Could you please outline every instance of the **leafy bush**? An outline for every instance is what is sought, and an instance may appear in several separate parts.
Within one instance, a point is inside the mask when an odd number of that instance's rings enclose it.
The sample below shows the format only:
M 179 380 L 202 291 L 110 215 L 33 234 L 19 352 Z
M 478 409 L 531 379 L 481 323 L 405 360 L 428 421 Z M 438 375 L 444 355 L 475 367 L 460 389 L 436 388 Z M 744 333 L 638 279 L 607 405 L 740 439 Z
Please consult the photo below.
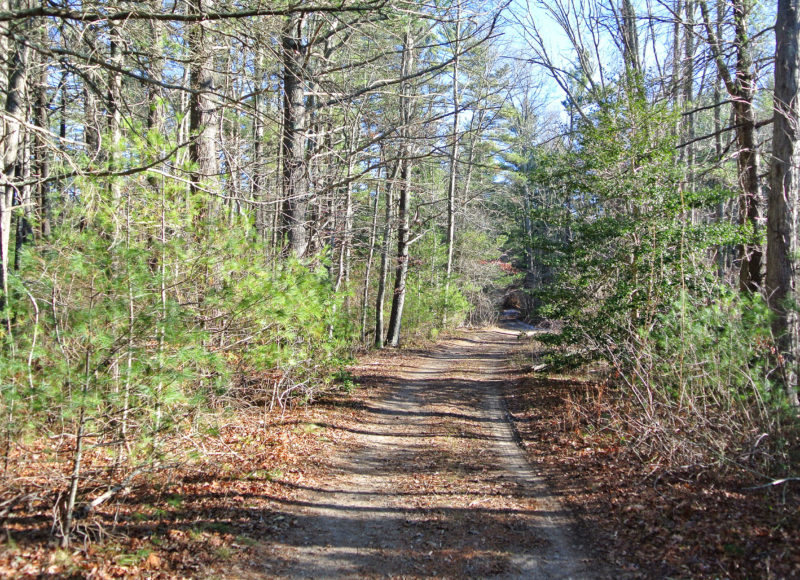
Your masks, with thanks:
M 42 453 L 68 459 L 73 463 L 71 475 L 53 488 L 57 497 L 70 497 L 56 526 L 67 539 L 78 487 L 103 485 L 104 478 L 116 478 L 186 459 L 185 450 L 167 448 L 168 435 L 190 433 L 206 413 L 251 402 L 284 408 L 291 400 L 308 400 L 350 353 L 351 328 L 342 310 L 343 295 L 335 292 L 322 256 L 311 264 L 290 259 L 269 263 L 265 245 L 254 237 L 247 216 L 225 215 L 202 197 L 173 186 L 159 195 L 143 179 L 135 189 L 131 182 L 118 198 L 91 183 L 80 184 L 80 204 L 65 204 L 49 239 L 24 249 L 19 268 L 10 281 L 13 308 L 10 324 L 5 329 L 0 360 L 0 412 L 6 420 L 2 436 L 5 464 L 25 461 L 24 440 L 46 446 Z
M 577 366 L 597 358 L 608 360 L 625 388 L 615 407 L 608 409 L 621 436 L 649 458 L 675 465 L 697 462 L 740 463 L 759 469 L 781 464 L 789 438 L 782 393 L 771 385 L 773 343 L 768 309 L 760 297 L 743 297 L 718 281 L 717 267 L 709 258 L 753 236 L 746 228 L 696 218 L 715 214 L 719 204 L 733 198 L 734 192 L 713 181 L 690 190 L 683 183 L 672 136 L 661 121 L 671 114 L 660 106 L 612 96 L 596 106 L 588 120 L 579 121 L 578 143 L 571 150 L 534 153 L 527 178 L 529 190 L 540 194 L 531 198 L 529 216 L 533 234 L 530 243 L 537 252 L 534 265 L 541 281 L 534 291 L 543 316 L 564 321 L 564 332 L 548 337 L 553 350 L 548 362 Z
M 770 473 L 788 464 L 792 446 L 797 444 L 796 421 L 792 420 L 783 390 L 769 381 L 774 368 L 774 347 L 769 328 L 770 312 L 761 297 L 743 297 L 729 289 L 720 287 L 713 302 L 695 299 L 683 294 L 661 315 L 651 329 L 630 327 L 623 340 L 610 340 L 598 346 L 613 365 L 615 374 L 624 386 L 622 399 L 609 410 L 611 422 L 636 451 L 653 461 L 667 465 L 711 465 L 742 468 L 762 473 Z

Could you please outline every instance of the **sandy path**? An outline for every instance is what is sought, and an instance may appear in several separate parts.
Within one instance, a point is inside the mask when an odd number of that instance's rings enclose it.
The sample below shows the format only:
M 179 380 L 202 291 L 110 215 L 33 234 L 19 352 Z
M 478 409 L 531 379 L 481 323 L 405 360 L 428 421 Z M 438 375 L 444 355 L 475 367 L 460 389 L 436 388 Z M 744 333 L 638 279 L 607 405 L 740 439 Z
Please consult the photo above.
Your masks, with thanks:
M 415 355 L 402 366 L 386 397 L 364 409 L 357 450 L 332 458 L 332 477 L 317 486 L 303 489 L 294 505 L 289 507 L 292 525 L 279 545 L 265 545 L 263 575 L 302 578 L 362 577 L 404 577 L 593 578 L 606 576 L 569 532 L 573 522 L 541 479 L 534 473 L 514 439 L 497 386 L 504 380 L 506 354 L 516 341 L 518 330 L 508 327 L 477 332 L 441 342 L 435 350 Z

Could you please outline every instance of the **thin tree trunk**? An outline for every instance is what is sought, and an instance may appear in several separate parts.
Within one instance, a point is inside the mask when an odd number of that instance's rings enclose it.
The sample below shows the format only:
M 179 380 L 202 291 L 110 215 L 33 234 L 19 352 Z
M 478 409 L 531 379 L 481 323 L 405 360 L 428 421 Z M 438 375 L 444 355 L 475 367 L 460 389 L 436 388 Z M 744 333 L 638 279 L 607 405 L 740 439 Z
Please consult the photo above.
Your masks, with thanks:
M 398 177 L 402 163 L 399 159 L 395 165 L 394 170 L 386 185 L 385 214 L 385 220 L 381 252 L 381 262 L 376 301 L 375 347 L 381 349 L 384 345 L 384 311 L 386 288 L 389 266 L 389 256 L 393 231 L 394 209 L 394 185 Z
M 75 436 L 75 448 L 73 452 L 73 466 L 70 478 L 69 491 L 63 514 L 63 534 L 60 547 L 67 548 L 70 544 L 73 519 L 82 467 L 83 449 L 86 421 L 86 398 L 88 394 L 91 380 L 92 335 L 93 329 L 90 322 L 88 329 L 89 333 L 84 350 L 83 380 L 78 421 Z M 90 313 L 93 308 L 95 299 L 94 290 L 94 279 L 92 279 L 89 307 Z
M 50 200 L 50 190 L 47 182 L 50 172 L 49 158 L 44 131 L 49 131 L 49 110 L 47 100 L 47 91 L 48 73 L 45 58 L 40 58 L 37 84 L 34 88 L 33 117 L 33 122 L 36 127 L 43 130 L 34 132 L 33 141 L 34 172 L 37 178 L 35 189 L 36 202 L 38 206 L 39 235 L 44 239 L 48 239 L 51 235 L 52 221 L 52 212 Z M 46 24 L 43 31 L 42 36 L 46 36 L 47 32 Z
M 357 136 L 358 125 L 354 124 L 351 133 L 348 137 L 347 156 L 347 167 L 345 193 L 344 221 L 342 231 L 335 289 L 338 293 L 343 284 L 346 290 L 349 286 L 353 220 L 353 188 L 351 179 L 354 171 L 355 160 L 355 148 Z M 348 297 L 345 297 L 345 310 L 349 309 Z
M 680 21 L 683 10 L 683 4 L 682 0 L 675 0 L 673 11 L 675 16 L 675 20 L 673 25 L 672 56 L 673 57 L 671 86 L 672 92 L 672 104 L 675 111 L 680 110 L 681 106 L 681 81 L 683 68 L 682 64 L 681 39 L 681 31 L 683 28 Z M 680 116 L 676 116 L 675 134 L 680 138 L 682 131 L 682 121 Z M 682 147 L 679 153 L 679 162 L 682 161 L 684 154 Z
M 119 70 L 109 70 L 109 89 L 107 98 L 108 130 L 110 142 L 109 161 L 109 168 L 113 171 L 119 169 L 120 146 L 122 138 L 122 115 L 121 111 L 122 87 L 122 76 Z M 122 40 L 118 24 L 110 23 L 109 39 L 109 54 L 112 65 L 119 68 L 123 65 Z M 111 176 L 110 185 L 110 191 L 114 200 L 118 200 L 121 196 L 119 180 Z
M 458 130 L 460 102 L 459 83 L 459 69 L 461 22 L 461 6 L 459 1 L 457 8 L 455 35 L 453 46 L 454 55 L 452 71 L 453 75 L 452 93 L 453 105 L 452 132 L 451 137 L 452 141 L 449 161 L 450 171 L 447 195 L 447 253 L 444 308 L 442 319 L 443 326 L 447 324 L 448 299 L 452 274 L 455 234 L 456 197 L 457 181 L 457 168 L 459 152 L 459 134 Z
M 373 258 L 376 241 L 379 209 L 380 191 L 380 185 L 375 190 L 375 197 L 373 201 L 373 212 L 370 233 L 368 254 L 365 266 L 364 282 L 362 296 L 362 310 L 361 317 L 360 336 L 362 344 L 366 344 L 366 332 L 370 279 Z
M 397 245 L 394 292 L 391 311 L 387 333 L 386 343 L 390 346 L 395 347 L 399 345 L 400 331 L 405 301 L 409 254 L 409 223 L 411 175 L 411 159 L 404 159 L 402 163 L 398 207 Z
M 102 131 L 100 122 L 98 118 L 100 108 L 97 102 L 101 100 L 101 96 L 95 93 L 95 87 L 102 86 L 96 71 L 89 69 L 85 74 L 87 81 L 83 83 L 84 107 L 83 132 L 83 139 L 86 146 L 86 153 L 92 163 L 101 159 L 100 135 Z M 96 25 L 91 23 L 86 25 L 83 35 L 88 50 L 96 51 L 98 47 Z M 66 122 L 62 121 L 66 131 Z M 67 94 L 65 89 L 62 94 Z M 66 104 L 64 104 L 65 109 L 66 113 Z
M 694 168 L 695 156 L 693 140 L 695 135 L 694 115 L 692 111 L 694 95 L 694 54 L 695 50 L 694 43 L 695 34 L 694 27 L 694 16 L 696 6 L 694 0 L 686 0 L 685 5 L 684 63 L 685 67 L 683 81 L 683 106 L 687 113 L 684 117 L 685 120 L 683 142 L 690 142 L 685 151 L 687 168 L 686 181 L 686 187 L 689 192 L 694 191 Z M 695 212 L 692 210 L 692 222 L 695 222 Z
M 389 346 L 396 347 L 399 343 L 401 325 L 405 301 L 409 254 L 409 218 L 411 191 L 411 175 L 413 151 L 411 144 L 410 126 L 412 116 L 411 83 L 403 81 L 401 87 L 400 106 L 403 124 L 402 131 L 401 171 L 398 210 L 397 245 L 394 292 L 386 342 Z M 406 30 L 403 49 L 401 73 L 404 79 L 408 77 L 414 72 L 414 40 L 410 30 Z
M 638 77 L 641 75 L 641 66 L 639 52 L 640 49 L 635 10 L 631 0 L 622 0 L 621 11 L 622 22 L 623 56 L 628 73 Z M 639 85 L 642 80 L 638 78 L 633 78 L 635 84 Z
M 14 271 L 19 271 L 21 264 L 21 257 L 24 246 L 33 240 L 34 232 L 32 220 L 33 208 L 32 189 L 29 183 L 31 178 L 30 157 L 30 134 L 23 135 L 22 153 L 15 169 L 16 180 L 25 184 L 17 188 L 15 205 L 21 207 L 17 212 L 14 261 Z
M 255 204 L 255 227 L 260 240 L 266 240 L 267 222 L 267 212 L 264 204 L 267 200 L 265 193 L 265 181 L 263 169 L 263 144 L 265 129 L 263 115 L 263 97 L 261 93 L 262 79 L 264 72 L 264 55 L 258 46 L 254 58 L 254 83 L 255 93 L 253 97 L 253 119 L 252 136 L 253 144 L 251 190 L 250 195 L 251 203 Z
M 718 71 L 715 79 L 713 96 L 715 105 L 714 110 L 714 127 L 715 137 L 714 141 L 715 151 L 715 163 L 721 163 L 723 150 L 722 139 L 721 96 L 721 90 L 722 80 Z M 727 246 L 721 244 L 717 249 L 717 258 L 718 276 L 720 281 L 724 281 L 726 269 L 726 262 Z M 716 5 L 716 34 L 718 38 L 722 36 L 722 25 L 724 14 L 724 0 L 717 0 Z M 725 201 L 720 201 L 717 207 L 717 220 L 721 225 L 725 216 Z

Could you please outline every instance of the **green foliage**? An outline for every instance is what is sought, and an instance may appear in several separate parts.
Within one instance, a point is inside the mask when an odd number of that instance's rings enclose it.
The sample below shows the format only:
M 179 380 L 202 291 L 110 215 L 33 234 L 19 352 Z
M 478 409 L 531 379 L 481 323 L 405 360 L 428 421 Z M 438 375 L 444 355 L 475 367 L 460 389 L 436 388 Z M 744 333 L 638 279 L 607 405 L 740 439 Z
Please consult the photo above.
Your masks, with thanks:
M 469 303 L 463 296 L 464 279 L 456 274 L 452 277 L 449 287 L 445 284 L 444 273 L 446 269 L 446 246 L 433 236 L 429 236 L 414 245 L 414 258 L 417 262 L 416 267 L 409 270 L 407 285 L 406 305 L 403 320 L 404 333 L 422 335 L 433 338 L 442 325 L 442 321 L 446 318 L 449 325 L 456 326 L 462 322 L 470 307 Z
M 595 345 L 622 338 L 630 327 L 652 328 L 667 305 L 672 303 L 682 290 L 691 293 L 705 288 L 713 278 L 703 262 L 710 247 L 738 242 L 745 233 L 728 224 L 692 224 L 689 215 L 694 210 L 709 211 L 734 194 L 720 187 L 687 191 L 681 185 L 682 173 L 676 164 L 673 136 L 662 128 L 670 125 L 671 113 L 663 107 L 646 105 L 640 101 L 610 99 L 598 106 L 589 122 L 580 123 L 576 146 L 573 150 L 536 152 L 529 164 L 528 187 L 532 193 L 528 215 L 531 224 L 526 249 L 534 254 L 535 262 L 546 282 L 534 290 L 543 305 L 540 314 L 568 322 L 561 339 L 566 342 L 585 343 L 588 336 Z M 584 358 L 600 355 L 600 350 L 583 350 Z
M 714 399 L 722 404 L 731 405 L 738 401 L 760 401 L 770 405 L 772 398 L 782 396 L 781 389 L 773 389 L 767 377 L 771 369 L 770 352 L 772 341 L 769 327 L 770 313 L 768 306 L 760 296 L 744 298 L 728 288 L 717 287 L 714 303 L 696 299 L 684 293 L 662 314 L 650 332 L 640 330 L 641 344 L 647 345 L 656 363 L 651 375 L 661 378 L 666 392 L 675 400 L 696 395 L 713 393 Z
M 109 461 L 116 453 L 136 464 L 161 459 L 160 441 L 167 432 L 189 428 L 193 417 L 221 401 L 236 385 L 255 384 L 249 377 L 268 374 L 278 402 L 284 406 L 294 395 L 307 398 L 350 353 L 351 328 L 342 308 L 343 295 L 335 293 L 323 259 L 307 264 L 293 259 L 270 265 L 264 245 L 254 239 L 247 216 L 226 215 L 203 194 L 192 195 L 181 186 L 161 184 L 163 192 L 144 179 L 127 181 L 116 198 L 105 184 L 76 181 L 76 203 L 65 207 L 48 241 L 28 248 L 10 285 L 15 298 L 12 331 L 0 361 L 0 410 L 6 418 L 6 439 L 76 431 L 82 424 L 93 442 L 108 450 Z
M 780 449 L 784 394 L 770 382 L 776 366 L 768 307 L 759 296 L 743 296 L 720 281 L 718 254 L 753 238 L 753 230 L 714 218 L 721 207 L 736 198 L 736 189 L 727 186 L 721 171 L 688 187 L 671 130 L 675 115 L 664 106 L 648 104 L 628 92 L 596 102 L 588 119 L 575 119 L 571 145 L 532 150 L 526 159 L 511 159 L 510 167 L 516 171 L 514 186 L 521 194 L 517 231 L 509 246 L 535 283 L 532 291 L 541 316 L 563 321 L 563 332 L 539 337 L 552 348 L 546 361 L 553 366 L 578 366 L 599 357 L 612 365 L 615 379 L 624 385 L 625 399 L 608 414 L 623 439 L 634 440 L 644 455 L 668 462 L 736 461 L 762 437 L 772 438 L 758 452 L 745 455 L 759 469 L 767 469 Z
M 612 361 L 627 387 L 637 417 L 646 417 L 649 427 L 646 434 L 639 436 L 637 445 L 652 454 L 664 458 L 678 457 L 681 462 L 711 462 L 726 466 L 741 465 L 766 473 L 789 462 L 792 414 L 788 407 L 784 390 L 770 379 L 775 371 L 774 344 L 770 331 L 771 313 L 761 296 L 743 296 L 723 285 L 710 289 L 715 300 L 683 293 L 660 314 L 652 327 L 632 332 L 621 343 L 605 345 L 607 358 Z

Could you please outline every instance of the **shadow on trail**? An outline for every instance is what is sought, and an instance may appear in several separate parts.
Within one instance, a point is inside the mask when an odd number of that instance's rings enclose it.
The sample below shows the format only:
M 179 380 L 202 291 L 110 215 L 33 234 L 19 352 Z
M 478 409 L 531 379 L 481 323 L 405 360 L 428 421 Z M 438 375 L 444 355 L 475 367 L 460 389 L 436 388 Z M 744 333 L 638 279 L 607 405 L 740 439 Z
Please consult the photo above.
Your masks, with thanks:
M 170 538 L 177 534 L 199 549 L 206 549 L 201 536 L 207 531 L 226 534 L 231 545 L 255 543 L 258 557 L 238 561 L 231 577 L 312 577 L 316 578 L 393 576 L 500 577 L 568 577 L 558 573 L 561 557 L 567 571 L 572 564 L 556 537 L 568 535 L 562 514 L 547 500 L 558 495 L 532 483 L 527 474 L 509 467 L 508 447 L 517 447 L 504 413 L 489 405 L 504 383 L 518 377 L 504 368 L 509 346 L 516 343 L 513 336 L 484 332 L 447 341 L 444 348 L 413 354 L 415 368 L 403 368 L 401 378 L 363 372 L 354 378 L 360 383 L 385 385 L 387 394 L 380 402 L 336 401 L 335 405 L 359 412 L 356 426 L 315 420 L 320 433 L 342 431 L 356 434 L 364 445 L 351 452 L 322 460 L 326 477 L 314 485 L 242 474 L 188 478 L 174 505 L 115 516 L 104 514 L 99 523 L 106 531 L 144 538 Z M 164 506 L 164 495 L 153 492 L 132 498 L 138 505 Z M 42 529 L 44 521 L 17 519 L 14 523 L 31 530 Z M 226 488 L 224 481 L 248 484 Z M 287 426 L 304 423 L 299 420 L 282 423 Z

